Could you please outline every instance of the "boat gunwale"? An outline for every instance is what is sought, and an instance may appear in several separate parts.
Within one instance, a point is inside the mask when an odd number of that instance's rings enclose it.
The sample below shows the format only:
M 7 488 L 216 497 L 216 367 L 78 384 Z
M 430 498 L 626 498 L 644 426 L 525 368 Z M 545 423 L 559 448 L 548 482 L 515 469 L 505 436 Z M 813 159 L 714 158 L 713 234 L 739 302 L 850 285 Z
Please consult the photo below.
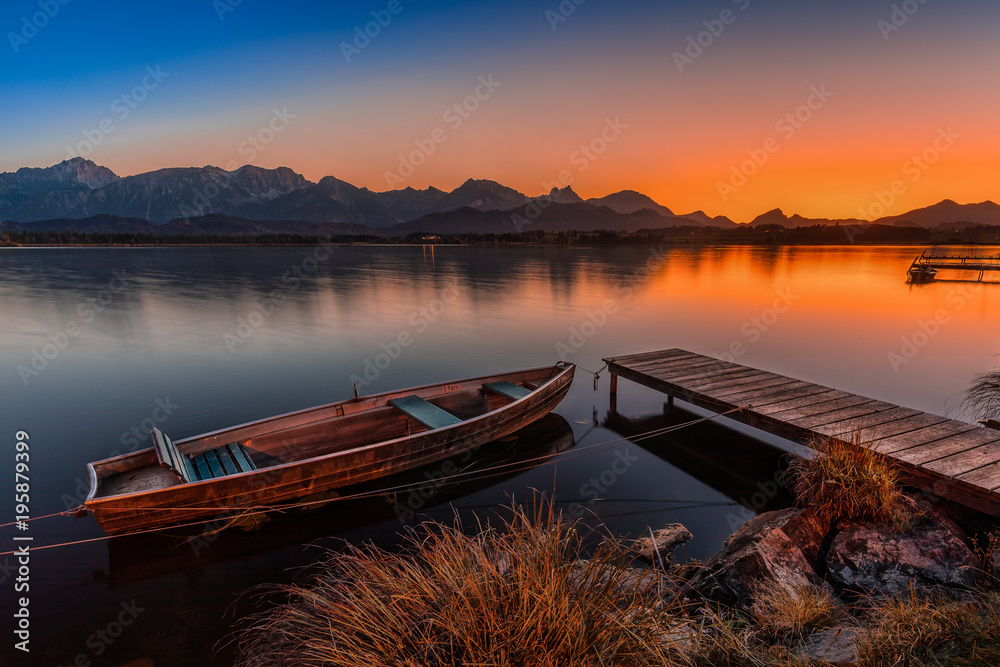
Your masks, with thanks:
M 490 411 L 455 424 L 410 434 L 404 436 L 299 460 L 288 462 L 251 471 L 235 473 L 223 477 L 181 483 L 163 488 L 109 496 L 95 497 L 99 480 L 95 466 L 135 456 L 153 449 L 148 448 L 87 464 L 91 487 L 84 507 L 100 506 L 124 499 L 147 497 L 162 493 L 197 487 L 226 480 L 247 478 L 254 475 L 270 473 L 334 457 L 360 453 L 366 450 L 390 445 L 420 437 L 436 434 L 468 425 L 509 410 L 516 405 L 539 395 L 542 390 L 575 369 L 576 363 L 560 361 L 553 365 L 430 384 L 377 394 L 367 397 L 372 399 L 404 392 L 412 392 L 450 384 L 477 381 L 484 378 L 498 377 L 554 369 L 559 371 L 546 380 L 528 395 Z M 206 438 L 212 435 L 242 428 L 277 419 L 326 408 L 342 403 L 349 403 L 353 398 L 328 404 L 262 419 L 176 441 L 175 445 Z

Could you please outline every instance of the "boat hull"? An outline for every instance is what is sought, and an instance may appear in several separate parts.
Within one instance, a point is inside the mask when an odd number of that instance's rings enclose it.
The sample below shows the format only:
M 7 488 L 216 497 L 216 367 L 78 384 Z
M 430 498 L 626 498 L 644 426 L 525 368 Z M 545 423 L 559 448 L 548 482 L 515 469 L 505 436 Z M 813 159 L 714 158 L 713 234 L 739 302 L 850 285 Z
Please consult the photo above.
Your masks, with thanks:
M 527 396 L 451 426 L 414 433 L 405 436 L 239 474 L 191 483 L 174 483 L 163 488 L 102 495 L 101 480 L 111 475 L 127 475 L 129 465 L 148 468 L 155 463 L 155 453 L 150 449 L 88 465 L 92 488 L 85 505 L 108 534 L 120 534 L 198 522 L 222 516 L 238 516 L 244 512 L 288 504 L 303 498 L 432 463 L 478 447 L 519 430 L 551 412 L 565 396 L 572 382 L 574 366 L 554 367 L 550 376 Z M 362 405 L 373 411 L 389 409 L 384 407 L 389 399 L 408 393 L 432 396 L 443 387 L 467 391 L 478 384 L 507 376 L 487 376 L 445 385 L 433 385 L 341 403 L 260 421 L 175 443 L 184 454 L 248 436 L 265 440 L 276 427 L 294 447 L 297 431 L 320 431 L 328 421 L 330 442 L 337 438 L 337 420 L 359 416 L 352 406 Z M 371 430 L 389 418 L 387 412 L 372 417 Z M 364 419 L 354 419 L 352 429 L 365 426 Z M 297 430 L 286 423 L 301 423 Z M 334 417 L 317 418 L 332 412 Z M 547 370 L 537 369 L 522 374 Z

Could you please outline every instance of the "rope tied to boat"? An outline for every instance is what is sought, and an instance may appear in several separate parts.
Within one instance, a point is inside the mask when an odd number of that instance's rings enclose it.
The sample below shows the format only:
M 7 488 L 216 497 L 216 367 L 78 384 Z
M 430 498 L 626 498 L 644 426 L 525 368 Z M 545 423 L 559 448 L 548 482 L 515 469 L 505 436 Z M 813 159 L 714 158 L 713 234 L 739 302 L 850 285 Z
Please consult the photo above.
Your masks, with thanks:
M 594 376 L 593 383 L 593 389 L 595 393 L 598 391 L 599 385 L 600 374 L 609 367 L 606 362 L 598 371 L 594 372 L 582 367 L 578 364 L 576 364 L 578 369 L 590 374 Z
M 226 518 L 226 527 L 233 525 L 237 520 L 270 512 L 282 512 L 334 502 L 355 500 L 413 489 L 427 481 L 417 481 L 392 487 L 372 490 L 350 495 L 271 506 L 224 506 L 199 508 L 231 513 Z M 613 449 L 623 444 L 660 436 L 748 409 L 753 406 L 747 404 L 722 412 L 685 422 L 589 445 L 560 458 L 561 462 Z M 527 469 L 529 465 L 549 460 L 550 456 L 540 456 L 525 460 L 492 466 L 479 470 L 466 469 L 458 473 L 440 478 L 451 482 L 490 478 L 513 470 Z M 67 542 L 33 546 L 31 550 L 36 551 L 109 540 L 113 539 L 213 523 L 220 517 L 214 517 L 166 527 L 152 528 L 124 534 L 108 535 Z M 34 518 L 40 519 L 63 515 L 71 515 L 85 506 Z M 185 512 L 191 509 L 182 507 L 150 507 L 149 510 Z M 0 556 L 13 555 L 17 550 L 0 552 Z M 214 534 L 220 530 L 213 530 L 208 534 Z

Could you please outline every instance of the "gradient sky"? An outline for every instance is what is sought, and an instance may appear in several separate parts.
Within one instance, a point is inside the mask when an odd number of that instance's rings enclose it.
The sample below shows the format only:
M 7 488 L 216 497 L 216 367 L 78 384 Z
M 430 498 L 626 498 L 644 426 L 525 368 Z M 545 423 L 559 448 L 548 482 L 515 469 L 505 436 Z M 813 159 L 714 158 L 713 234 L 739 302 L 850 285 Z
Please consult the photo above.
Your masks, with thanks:
M 818 1 L 718 0 L 714 2 L 561 1 L 443 2 L 415 0 L 352 2 L 177 0 L 172 3 L 11 0 L 0 7 L 0 100 L 0 171 L 53 164 L 78 153 L 124 176 L 169 166 L 288 166 L 315 181 L 327 174 L 378 191 L 408 186 L 453 189 L 469 177 L 492 179 L 536 196 L 563 177 L 585 198 L 636 188 L 681 214 L 698 209 L 744 221 L 774 207 L 808 216 L 857 217 L 864 211 L 894 215 L 947 198 L 966 203 L 1000 198 L 996 176 L 1000 171 L 1000 4 L 994 0 Z M 348 63 L 341 46 L 373 20 L 372 11 L 392 18 Z M 438 128 L 439 141 L 407 178 L 386 178 Z M 500 85 L 482 100 L 469 100 L 465 119 L 454 112 L 489 77 Z M 700 35 L 705 47 L 680 72 L 674 57 Z M 914 12 L 889 33 L 895 5 Z M 755 154 L 762 164 L 745 164 L 745 182 L 732 174 Z M 806 107 L 814 88 L 831 93 Z M 157 68 L 168 75 L 157 83 L 146 71 Z M 275 108 L 295 118 L 273 121 Z M 797 109 L 803 121 L 781 121 Z M 713 23 L 728 9 L 730 24 Z M 923 167 L 911 161 L 926 152 Z M 579 150 L 593 143 L 591 158 Z

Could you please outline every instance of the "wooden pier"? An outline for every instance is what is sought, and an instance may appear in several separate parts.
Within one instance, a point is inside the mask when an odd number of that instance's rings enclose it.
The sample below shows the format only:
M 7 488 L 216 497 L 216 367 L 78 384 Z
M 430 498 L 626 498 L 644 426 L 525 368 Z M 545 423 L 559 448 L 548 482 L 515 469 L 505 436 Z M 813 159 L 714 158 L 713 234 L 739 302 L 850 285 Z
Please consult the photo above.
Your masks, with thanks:
M 611 376 L 611 411 L 617 412 L 617 378 L 624 378 L 667 394 L 671 403 L 674 398 L 719 413 L 745 408 L 727 417 L 806 446 L 818 439 L 828 437 L 848 439 L 853 431 L 862 430 L 874 448 L 901 468 L 905 483 L 984 513 L 1000 518 L 1000 430 L 951 419 L 836 389 L 678 349 L 667 350 L 605 359 Z
M 926 251 L 913 261 L 910 269 L 924 267 L 937 270 L 948 269 L 964 271 L 974 271 L 979 273 L 978 280 L 982 280 L 986 271 L 1000 271 L 1000 255 L 994 256 L 984 256 L 962 255 L 957 256 L 941 255 L 927 255 Z

